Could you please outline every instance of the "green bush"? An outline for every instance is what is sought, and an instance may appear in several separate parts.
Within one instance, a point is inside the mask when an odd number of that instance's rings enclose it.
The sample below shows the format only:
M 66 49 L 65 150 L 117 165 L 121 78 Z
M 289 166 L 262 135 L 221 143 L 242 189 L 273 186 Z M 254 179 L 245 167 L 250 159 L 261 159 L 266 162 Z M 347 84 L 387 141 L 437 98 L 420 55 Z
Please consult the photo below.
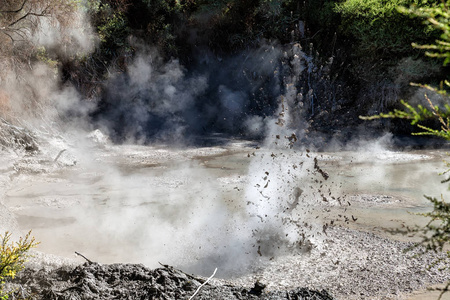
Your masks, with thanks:
M 126 40 L 130 32 L 125 14 L 127 10 L 128 4 L 126 1 L 92 0 L 91 0 L 87 2 L 87 8 L 93 25 L 96 29 L 100 40 L 100 43 L 97 55 L 101 55 L 103 59 L 111 59 L 118 50 L 122 47 L 127 46 Z
M 297 1 L 287 0 L 203 0 L 197 1 L 189 9 L 190 13 L 189 18 L 191 26 L 199 30 L 201 38 L 208 41 L 208 46 L 214 50 L 218 50 L 226 52 L 232 52 L 237 51 L 260 44 L 262 40 L 277 40 L 283 43 L 292 41 L 291 31 L 295 29 L 299 19 L 299 6 Z
M 342 16 L 341 30 L 345 33 L 351 35 L 356 39 L 357 45 L 356 49 L 359 55 L 383 57 L 401 56 L 412 53 L 411 42 L 417 42 L 428 41 L 432 32 L 429 27 L 424 27 L 418 19 L 413 15 L 401 13 L 398 8 L 404 6 L 409 6 L 413 4 L 420 6 L 428 6 L 427 1 L 415 0 L 347 0 L 343 2 L 336 4 L 334 10 Z
M 32 248 L 38 245 L 34 237 L 31 237 L 31 231 L 27 233 L 26 237 L 22 237 L 16 242 L 11 242 L 11 233 L 7 231 L 1 238 L 0 253 L 0 299 L 5 300 L 9 298 L 10 294 L 9 292 L 5 291 L 4 287 L 6 279 L 13 279 L 17 273 L 23 269 L 26 261 L 28 257 L 28 251 Z
M 414 47 L 427 50 L 426 55 L 431 57 L 444 58 L 444 65 L 450 64 L 450 25 L 449 21 L 450 17 L 450 10 L 449 12 L 450 1 L 443 1 L 430 7 L 418 7 L 414 6 L 408 9 L 406 8 L 401 8 L 400 11 L 405 14 L 414 15 L 425 19 L 425 23 L 438 29 L 441 33 L 440 38 L 435 41 L 434 43 L 426 45 L 420 45 L 416 43 L 413 44 Z

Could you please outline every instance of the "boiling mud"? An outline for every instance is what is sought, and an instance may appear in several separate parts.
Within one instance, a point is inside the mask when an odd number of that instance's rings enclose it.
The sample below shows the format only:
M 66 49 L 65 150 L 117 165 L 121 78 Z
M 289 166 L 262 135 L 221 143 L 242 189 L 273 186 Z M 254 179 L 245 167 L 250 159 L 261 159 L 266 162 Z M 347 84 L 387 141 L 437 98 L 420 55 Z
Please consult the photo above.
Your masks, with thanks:
M 33 228 L 33 233 L 41 243 L 39 250 L 46 252 L 75 258 L 74 251 L 81 252 L 92 260 L 104 263 L 121 262 L 143 263 L 153 268 L 160 262 L 189 267 L 194 271 L 202 271 L 201 266 L 221 265 L 233 268 L 262 255 L 272 256 L 283 242 L 294 244 L 299 240 L 320 243 L 320 234 L 333 224 L 379 233 L 406 224 L 421 222 L 407 211 L 419 212 L 430 210 L 430 205 L 422 195 L 439 196 L 447 190 L 438 173 L 444 170 L 443 160 L 446 156 L 443 151 L 402 153 L 383 151 L 375 153 L 359 152 L 315 153 L 303 151 L 258 149 L 244 145 L 230 147 L 167 151 L 148 147 L 135 147 L 131 150 L 125 146 L 115 147 L 113 151 L 98 150 L 95 160 L 81 161 L 72 168 L 40 174 L 22 174 L 15 178 L 13 188 L 6 193 L 5 205 L 16 214 L 20 227 L 25 231 Z M 264 244 L 268 239 L 275 245 L 274 249 Z

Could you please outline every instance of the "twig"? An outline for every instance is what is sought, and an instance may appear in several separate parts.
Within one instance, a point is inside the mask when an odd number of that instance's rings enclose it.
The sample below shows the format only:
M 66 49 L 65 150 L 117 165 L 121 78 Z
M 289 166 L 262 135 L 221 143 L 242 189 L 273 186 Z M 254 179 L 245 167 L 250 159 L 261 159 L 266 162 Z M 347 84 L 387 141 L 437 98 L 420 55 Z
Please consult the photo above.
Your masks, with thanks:
M 22 4 L 20 8 L 16 10 L 10 10 L 0 11 L 0 13 L 17 13 L 21 11 L 24 7 L 27 1 L 28 0 L 25 0 Z
M 176 271 L 176 272 L 184 274 L 184 275 L 190 279 L 196 280 L 201 282 L 202 284 L 204 281 L 204 279 L 197 277 L 195 277 L 191 275 L 173 267 L 165 264 L 162 264 L 160 261 L 159 264 L 163 267 L 172 271 Z
M 75 255 L 76 254 L 80 256 L 85 259 L 85 260 L 91 264 L 92 264 L 94 263 L 83 255 L 75 251 Z
M 193 299 L 196 294 L 198 293 L 201 288 L 209 282 L 209 280 L 213 278 L 217 270 L 217 269 L 216 267 L 213 273 L 204 283 L 199 286 L 195 292 L 189 299 L 189 300 Z
M 54 160 L 53 163 L 56 163 L 59 158 L 62 154 L 62 153 L 66 151 L 66 149 L 64 149 L 60 151 Z
M 450 281 L 448 282 L 447 282 L 446 286 L 442 289 L 440 294 L 438 298 L 438 300 L 442 299 L 442 297 L 445 293 L 450 291 L 449 286 L 450 288 Z

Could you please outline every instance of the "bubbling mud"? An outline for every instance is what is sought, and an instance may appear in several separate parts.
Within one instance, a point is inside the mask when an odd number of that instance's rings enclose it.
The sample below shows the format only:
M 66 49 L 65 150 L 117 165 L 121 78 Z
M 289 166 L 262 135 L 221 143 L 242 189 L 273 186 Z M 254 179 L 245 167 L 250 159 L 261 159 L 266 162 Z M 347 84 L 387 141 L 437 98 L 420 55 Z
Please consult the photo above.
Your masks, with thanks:
M 417 152 L 403 153 L 387 151 L 374 153 L 349 152 L 317 153 L 304 149 L 258 147 L 252 143 L 231 141 L 214 147 L 181 149 L 169 149 L 165 147 L 135 146 L 91 145 L 87 155 L 84 149 L 69 149 L 61 154 L 58 147 L 38 157 L 23 157 L 14 163 L 11 172 L 13 183 L 5 193 L 4 203 L 15 215 L 23 232 L 31 229 L 41 244 L 38 250 L 82 261 L 74 252 L 82 253 L 90 259 L 103 263 L 142 263 L 152 268 L 159 266 L 159 262 L 170 264 L 189 272 L 206 276 L 218 267 L 217 278 L 228 278 L 240 284 L 253 284 L 256 277 L 269 281 L 270 276 L 277 279 L 272 281 L 269 288 L 292 288 L 295 283 L 295 273 L 308 274 L 301 283 L 312 288 L 326 288 L 343 297 L 357 291 L 367 295 L 394 294 L 419 288 L 427 284 L 442 282 L 445 274 L 435 270 L 433 274 L 419 273 L 411 283 L 401 280 L 402 287 L 382 286 L 355 276 L 356 268 L 363 269 L 369 263 L 380 262 L 370 270 L 384 282 L 392 277 L 386 269 L 387 265 L 397 264 L 400 278 L 412 277 L 414 269 L 427 264 L 429 257 L 410 263 L 401 258 L 407 240 L 389 234 L 386 230 L 416 224 L 417 220 L 408 211 L 426 211 L 430 207 L 417 191 L 426 177 L 431 182 L 440 180 L 437 174 L 444 152 Z M 367 254 L 366 247 L 373 247 L 372 259 Z M 360 278 L 361 282 L 356 284 L 353 278 Z M 280 274 L 289 274 L 284 280 Z

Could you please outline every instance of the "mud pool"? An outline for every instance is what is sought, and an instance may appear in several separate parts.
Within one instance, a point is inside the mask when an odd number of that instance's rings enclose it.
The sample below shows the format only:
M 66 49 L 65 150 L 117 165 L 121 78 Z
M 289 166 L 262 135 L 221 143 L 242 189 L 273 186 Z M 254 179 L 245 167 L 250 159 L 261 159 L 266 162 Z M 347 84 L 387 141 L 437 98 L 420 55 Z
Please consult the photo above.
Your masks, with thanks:
M 423 195 L 437 196 L 447 191 L 438 173 L 444 170 L 445 150 L 394 152 L 368 146 L 366 151 L 359 150 L 330 153 L 316 153 L 303 150 L 260 148 L 249 142 L 230 142 L 219 146 L 200 148 L 168 149 L 163 147 L 101 145 L 68 149 L 53 163 L 61 148 L 54 147 L 40 157 L 23 157 L 4 170 L 11 180 L 5 192 L 4 205 L 13 213 L 22 232 L 32 229 L 37 240 L 41 241 L 39 251 L 83 262 L 83 258 L 75 255 L 76 251 L 99 263 L 142 263 L 149 267 L 158 267 L 160 262 L 181 268 L 186 271 L 206 276 L 218 267 L 217 277 L 249 286 L 260 279 L 270 282 L 268 288 L 291 288 L 300 285 L 331 290 L 339 298 L 393 297 L 442 282 L 448 275 L 436 271 L 423 273 L 412 270 L 425 261 L 415 264 L 402 255 L 403 243 L 415 239 L 399 234 L 392 234 L 391 230 L 425 223 L 424 219 L 408 212 L 425 212 L 431 207 Z M 363 270 L 371 270 L 371 276 L 364 277 Z M 388 267 L 396 264 L 397 271 L 393 273 Z M 319 170 L 330 176 L 326 179 Z

